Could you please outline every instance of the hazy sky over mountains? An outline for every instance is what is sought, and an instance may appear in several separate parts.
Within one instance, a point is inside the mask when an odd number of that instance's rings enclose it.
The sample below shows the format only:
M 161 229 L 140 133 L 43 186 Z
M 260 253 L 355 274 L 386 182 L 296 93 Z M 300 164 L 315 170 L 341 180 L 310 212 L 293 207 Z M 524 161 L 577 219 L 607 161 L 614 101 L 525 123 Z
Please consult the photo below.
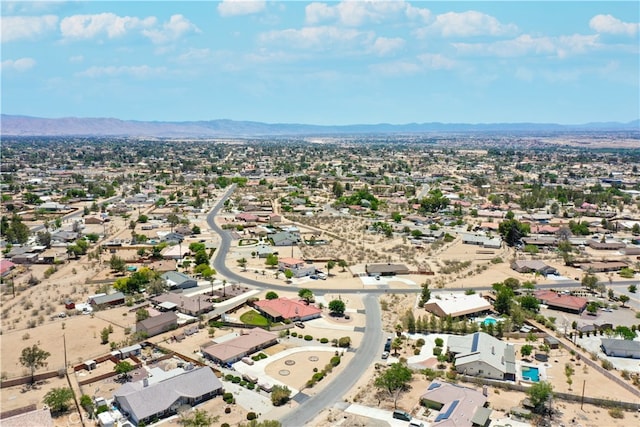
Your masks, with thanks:
M 220 119 L 319 124 L 439 122 L 533 122 L 584 123 L 594 121 L 630 121 L 640 117 L 640 1 L 431 2 L 385 1 L 302 2 L 298 1 L 146 1 L 2 2 L 2 113 L 48 117 L 114 117 L 122 119 L 176 121 Z

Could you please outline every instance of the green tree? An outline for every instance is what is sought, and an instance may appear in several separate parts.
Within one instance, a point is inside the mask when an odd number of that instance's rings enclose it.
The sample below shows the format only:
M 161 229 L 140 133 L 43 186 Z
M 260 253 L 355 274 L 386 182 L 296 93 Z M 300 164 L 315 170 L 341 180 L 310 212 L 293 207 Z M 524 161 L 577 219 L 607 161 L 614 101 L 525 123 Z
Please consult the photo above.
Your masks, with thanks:
M 624 305 L 630 300 L 630 297 L 624 294 L 621 294 L 619 298 L 622 303 L 622 306 L 623 308 L 627 306 Z
M 544 381 L 540 381 L 540 382 L 533 384 L 526 392 L 533 406 L 533 411 L 538 414 L 543 414 L 547 412 L 548 404 L 553 395 L 553 388 L 550 382 Z
M 520 352 L 523 357 L 527 357 L 531 355 L 534 348 L 533 345 L 527 344 L 523 344 L 520 350 Z
M 596 314 L 598 309 L 598 305 L 596 302 L 592 301 L 588 303 L 586 309 L 588 313 L 594 315 Z
M 408 389 L 413 374 L 412 370 L 405 365 L 397 362 L 392 364 L 378 375 L 374 382 L 375 387 L 379 388 L 389 394 L 389 397 L 393 399 L 395 408 L 397 409 L 397 401 L 402 391 Z
M 30 370 L 31 376 L 30 384 L 33 384 L 35 371 L 39 368 L 47 366 L 46 360 L 51 354 L 48 352 L 39 348 L 38 345 L 35 344 L 30 347 L 23 348 L 19 360 L 22 365 Z
M 402 347 L 402 345 L 403 343 L 401 338 L 399 337 L 395 337 L 397 338 L 394 338 L 391 344 L 391 347 L 394 352 L 394 356 L 395 354 L 397 357 L 398 352 Z
M 335 268 L 336 262 L 333 260 L 329 260 L 326 265 L 327 271 L 327 275 L 330 276 L 330 273 L 331 269 Z
M 266 258 L 265 263 L 268 267 L 273 268 L 275 268 L 278 264 L 278 256 L 274 254 L 268 254 Z
M 582 286 L 583 286 L 591 290 L 595 290 L 597 287 L 598 280 L 597 276 L 596 276 L 590 272 L 583 276 L 583 277 L 581 281 Z
M 539 302 L 537 298 L 535 296 L 531 295 L 526 295 L 521 297 L 520 297 L 519 301 L 522 308 L 526 310 L 533 311 L 531 312 L 537 313 L 539 309 Z
M 238 258 L 237 262 L 241 268 L 245 271 L 246 271 L 247 260 L 244 257 L 239 259 Z
M 419 307 L 423 307 L 429 300 L 431 296 L 431 293 L 429 287 L 429 283 L 430 282 L 426 281 L 420 286 L 422 287 L 420 300 L 419 303 Z
M 273 406 L 280 406 L 285 404 L 289 399 L 291 395 L 291 390 L 286 386 L 274 385 L 271 392 L 271 398 Z
M 628 286 L 628 291 L 631 293 L 636 293 L 637 291 L 637 285 L 633 284 L 632 284 Z
M 341 316 L 344 314 L 346 307 L 345 302 L 340 299 L 335 299 L 331 301 L 330 300 L 328 307 L 330 311 L 333 315 Z
M 90 417 L 93 415 L 94 409 L 94 404 L 92 399 L 89 395 L 83 394 L 80 398 L 80 406 L 82 406 L 89 415 Z
M 124 381 L 128 381 L 130 377 L 129 372 L 131 372 L 134 368 L 134 367 L 130 362 L 126 361 L 120 361 L 114 366 L 114 370 Z
M 511 306 L 512 300 L 514 296 L 514 292 L 509 288 L 502 285 L 497 292 L 496 299 L 494 303 L 494 307 L 497 312 L 501 314 L 509 314 L 511 311 Z
M 66 412 L 69 408 L 69 404 L 74 396 L 73 392 L 70 388 L 66 387 L 60 387 L 58 388 L 54 388 L 49 391 L 45 395 L 43 399 L 44 403 L 49 407 L 52 413 L 56 414 L 60 414 Z
M 172 213 L 167 216 L 167 222 L 170 224 L 171 230 L 172 233 L 174 228 L 179 222 L 180 224 L 180 219 L 176 213 Z
M 141 308 L 136 311 L 136 322 L 139 322 L 144 320 L 150 317 L 150 315 L 149 311 L 144 308 Z
M 567 379 L 566 381 L 569 386 L 569 390 L 571 390 L 572 380 L 571 376 L 572 377 L 575 372 L 575 369 L 574 369 L 572 364 L 568 362 L 565 364 L 565 368 L 564 372 Z
M 208 427 L 212 426 L 214 422 L 217 422 L 218 418 L 210 415 L 207 411 L 199 409 L 195 409 L 191 411 L 185 411 L 181 413 L 177 421 L 180 426 L 187 427 Z
M 286 269 L 283 274 L 287 280 L 291 280 L 293 278 L 294 274 L 290 269 Z
M 342 271 L 341 269 L 342 272 L 346 271 L 346 266 L 347 268 L 348 264 L 345 260 L 341 259 L 339 260 L 338 261 L 338 266 L 341 267 Z
M 267 300 L 271 300 L 279 298 L 278 294 L 277 293 L 273 291 L 268 291 L 270 292 L 267 292 L 265 297 Z
M 126 267 L 126 263 L 124 259 L 117 256 L 116 254 L 112 255 L 109 261 L 110 268 L 114 271 L 121 273 L 125 271 Z
M 302 299 L 308 304 L 314 299 L 314 297 L 313 293 L 310 289 L 304 288 L 303 288 L 298 291 L 298 296 Z
M 528 224 L 519 222 L 518 220 L 511 218 L 513 219 L 507 219 L 501 222 L 498 227 L 499 233 L 504 241 L 509 246 L 513 246 L 529 233 L 530 227 Z

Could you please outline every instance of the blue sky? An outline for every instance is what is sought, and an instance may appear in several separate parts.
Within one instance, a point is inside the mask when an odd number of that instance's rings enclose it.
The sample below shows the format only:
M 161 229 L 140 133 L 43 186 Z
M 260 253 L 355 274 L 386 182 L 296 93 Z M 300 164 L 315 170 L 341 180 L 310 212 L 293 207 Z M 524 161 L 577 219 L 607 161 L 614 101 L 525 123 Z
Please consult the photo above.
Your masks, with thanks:
M 233 1 L 145 1 L 1 2 L 2 113 L 47 117 L 111 117 L 129 120 L 178 121 L 224 119 L 259 121 L 273 123 L 354 124 L 430 122 L 465 123 L 522 122 L 577 124 L 596 121 L 630 121 L 640 118 L 640 2 L 540 1 L 448 2 L 394 1 Z

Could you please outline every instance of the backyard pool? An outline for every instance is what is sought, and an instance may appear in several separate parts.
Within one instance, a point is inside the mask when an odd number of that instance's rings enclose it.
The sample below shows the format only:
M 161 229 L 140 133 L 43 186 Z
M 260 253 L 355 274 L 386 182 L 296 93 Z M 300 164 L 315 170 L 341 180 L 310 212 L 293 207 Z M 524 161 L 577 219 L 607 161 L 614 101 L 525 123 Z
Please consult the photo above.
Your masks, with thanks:
M 521 368 L 521 372 L 523 379 L 528 381 L 535 382 L 539 382 L 540 378 L 539 377 L 539 370 L 537 367 L 523 366 Z
M 490 317 L 486 317 L 483 322 L 484 325 L 487 326 L 491 324 L 492 325 L 493 325 L 497 324 L 497 320 L 494 318 Z

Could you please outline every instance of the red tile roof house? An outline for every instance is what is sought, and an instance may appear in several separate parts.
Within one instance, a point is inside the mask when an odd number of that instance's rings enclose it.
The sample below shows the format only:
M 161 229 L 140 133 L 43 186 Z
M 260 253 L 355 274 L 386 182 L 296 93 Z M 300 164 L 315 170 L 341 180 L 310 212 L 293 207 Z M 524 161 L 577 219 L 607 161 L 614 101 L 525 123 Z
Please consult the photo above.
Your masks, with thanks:
M 267 300 L 262 300 L 254 302 L 254 307 L 260 311 L 265 316 L 275 321 L 289 320 L 292 321 L 304 321 L 320 317 L 322 310 L 313 305 L 307 305 L 304 301 L 282 298 Z
M 11 270 L 15 268 L 15 264 L 9 260 L 3 259 L 4 260 L 0 260 L 0 276 L 3 277 L 8 274 Z
M 534 296 L 544 304 L 550 307 L 548 308 L 580 314 L 584 311 L 588 303 L 587 299 L 581 297 L 558 293 L 550 290 L 539 290 L 534 292 Z
M 202 355 L 206 358 L 222 364 L 233 363 L 253 353 L 276 344 L 278 339 L 278 335 L 260 328 L 254 328 L 248 331 L 242 331 L 241 335 L 226 341 L 216 343 L 202 349 Z

